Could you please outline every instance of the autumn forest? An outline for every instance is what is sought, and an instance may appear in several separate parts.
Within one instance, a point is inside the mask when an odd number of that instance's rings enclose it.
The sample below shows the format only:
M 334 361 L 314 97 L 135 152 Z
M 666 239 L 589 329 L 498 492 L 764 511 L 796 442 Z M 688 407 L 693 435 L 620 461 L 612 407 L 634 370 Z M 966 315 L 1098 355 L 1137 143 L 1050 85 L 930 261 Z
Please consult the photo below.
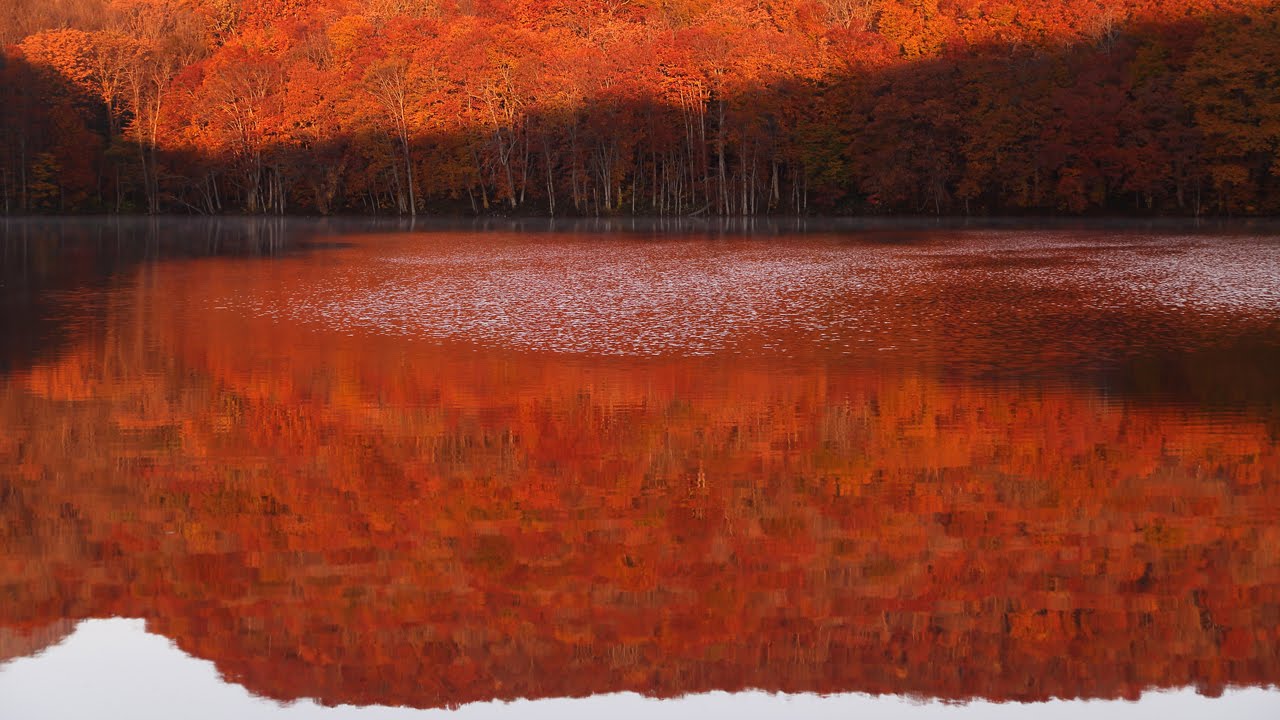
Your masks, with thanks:
M 1269 0 L 325 0 L 6 0 L 0 24 L 0 213 L 285 213 L 639 215 L 874 214 L 1088 214 L 1267 215 L 1280 211 L 1280 6 Z

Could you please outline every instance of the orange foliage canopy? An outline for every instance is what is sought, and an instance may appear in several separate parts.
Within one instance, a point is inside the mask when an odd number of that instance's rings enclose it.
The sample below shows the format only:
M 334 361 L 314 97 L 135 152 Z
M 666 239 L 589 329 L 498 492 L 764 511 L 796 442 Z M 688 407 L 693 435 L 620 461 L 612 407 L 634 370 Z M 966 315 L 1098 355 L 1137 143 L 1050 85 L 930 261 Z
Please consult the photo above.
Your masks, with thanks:
M 7 212 L 98 210 L 400 213 L 442 211 L 572 214 L 748 214 L 826 212 L 1280 213 L 1280 83 L 1271 70 L 1280 60 L 1280 9 L 1266 0 L 1034 0 L 677 0 L 69 0 L 43 9 L 22 1 L 0 27 L 0 38 L 13 41 L 0 68 L 0 94 L 38 93 L 44 103 L 9 105 L 0 116 L 0 189 Z M 81 110 L 50 127 L 45 108 L 54 97 Z

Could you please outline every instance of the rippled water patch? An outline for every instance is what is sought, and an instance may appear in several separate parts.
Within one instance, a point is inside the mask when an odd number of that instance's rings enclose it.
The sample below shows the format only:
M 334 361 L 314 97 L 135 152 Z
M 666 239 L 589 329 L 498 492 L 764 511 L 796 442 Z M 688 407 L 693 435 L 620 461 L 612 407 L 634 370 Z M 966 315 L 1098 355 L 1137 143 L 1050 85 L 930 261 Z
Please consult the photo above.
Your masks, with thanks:
M 273 293 L 249 292 L 220 299 L 217 306 L 283 321 L 318 322 L 331 329 L 476 343 L 530 351 L 637 356 L 742 352 L 786 354 L 818 349 L 847 353 L 895 351 L 914 348 L 936 354 L 965 353 L 971 342 L 1024 344 L 1028 333 L 1049 333 L 1051 342 L 1088 334 L 1103 354 L 1121 351 L 1132 333 L 1155 334 L 1165 345 L 1195 343 L 1180 325 L 1188 314 L 1270 322 L 1280 313 L 1280 244 L 1257 238 L 1081 237 L 1059 231 L 1035 233 L 980 232 L 944 234 L 922 243 L 881 245 L 840 237 L 780 239 L 519 239 L 458 234 L 368 238 L 339 277 L 302 276 Z

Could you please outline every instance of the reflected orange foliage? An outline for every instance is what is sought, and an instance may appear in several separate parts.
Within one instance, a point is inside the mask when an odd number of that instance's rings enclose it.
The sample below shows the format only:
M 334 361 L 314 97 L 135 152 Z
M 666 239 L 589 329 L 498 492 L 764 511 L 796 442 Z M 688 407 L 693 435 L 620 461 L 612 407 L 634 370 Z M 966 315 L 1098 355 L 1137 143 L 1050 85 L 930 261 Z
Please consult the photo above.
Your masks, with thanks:
M 715 689 L 919 694 L 943 698 L 1131 697 L 1151 687 L 1271 685 L 1280 677 L 1280 445 L 1265 418 L 1105 398 L 1087 387 L 948 383 L 922 372 L 841 364 L 699 359 L 607 360 L 443 347 L 378 337 L 334 335 L 317 345 L 313 328 L 253 321 L 171 301 L 211 295 L 180 271 L 141 274 L 133 302 L 110 309 L 105 328 L 58 359 L 0 385 L 0 565 L 6 634 L 87 616 L 134 615 L 261 696 L 438 707 L 479 700 L 632 690 L 663 696 Z

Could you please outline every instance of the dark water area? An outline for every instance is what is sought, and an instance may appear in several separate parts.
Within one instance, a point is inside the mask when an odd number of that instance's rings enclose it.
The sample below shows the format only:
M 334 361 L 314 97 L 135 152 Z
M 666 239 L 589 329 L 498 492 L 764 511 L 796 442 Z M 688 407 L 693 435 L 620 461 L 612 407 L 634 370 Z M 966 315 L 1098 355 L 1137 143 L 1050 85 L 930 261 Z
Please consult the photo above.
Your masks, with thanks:
M 686 712 L 923 715 L 1080 712 L 1053 700 L 1120 700 L 1127 717 L 1213 711 L 1268 718 L 1280 711 L 1280 237 L 1271 225 L 1072 225 L 750 222 L 419 223 L 289 220 L 82 220 L 0 223 L 0 717 L 58 717 L 56 687 L 136 662 L 154 682 L 106 718 L 172 714 L 156 687 L 192 687 L 176 703 L 256 717 L 451 708 L 473 715 L 574 714 Z M 490 704 L 521 699 L 589 698 L 562 706 Z M 676 697 L 717 706 L 643 704 Z

